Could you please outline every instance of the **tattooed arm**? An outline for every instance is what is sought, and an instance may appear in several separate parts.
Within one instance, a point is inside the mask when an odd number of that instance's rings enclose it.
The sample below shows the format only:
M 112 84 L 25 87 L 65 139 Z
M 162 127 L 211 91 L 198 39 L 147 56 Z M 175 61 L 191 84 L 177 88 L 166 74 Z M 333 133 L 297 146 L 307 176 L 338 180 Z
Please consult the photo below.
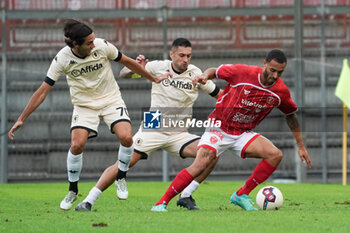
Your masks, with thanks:
M 302 135 L 297 117 L 295 113 L 287 115 L 286 115 L 285 119 L 289 127 L 292 132 L 297 144 L 298 148 L 298 153 L 302 162 L 305 163 L 305 161 L 310 169 L 311 166 L 311 161 L 305 146 L 303 140 Z

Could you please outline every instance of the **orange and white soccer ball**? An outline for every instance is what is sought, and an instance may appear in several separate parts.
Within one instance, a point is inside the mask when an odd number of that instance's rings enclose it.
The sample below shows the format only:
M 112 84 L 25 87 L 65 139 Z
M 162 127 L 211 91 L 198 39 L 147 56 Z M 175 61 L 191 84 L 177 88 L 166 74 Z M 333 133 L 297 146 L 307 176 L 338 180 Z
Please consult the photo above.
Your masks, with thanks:
M 277 210 L 282 206 L 283 202 L 283 196 L 280 190 L 277 188 L 273 186 L 265 186 L 259 190 L 256 196 L 256 203 L 258 207 L 262 210 L 270 210 L 272 209 Z

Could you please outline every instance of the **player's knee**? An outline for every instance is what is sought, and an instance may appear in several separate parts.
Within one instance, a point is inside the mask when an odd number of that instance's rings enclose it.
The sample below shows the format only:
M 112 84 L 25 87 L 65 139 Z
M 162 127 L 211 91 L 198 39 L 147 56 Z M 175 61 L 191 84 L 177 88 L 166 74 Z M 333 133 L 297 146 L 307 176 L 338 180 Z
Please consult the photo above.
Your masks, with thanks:
M 283 155 L 282 151 L 278 149 L 277 149 L 273 151 L 272 151 L 270 155 L 270 160 L 273 161 L 274 164 L 277 165 L 279 164 L 282 159 Z
M 194 164 L 197 170 L 202 171 L 204 171 L 206 168 L 211 166 L 212 162 L 216 159 L 216 155 L 215 152 L 209 149 L 205 148 L 200 148 L 200 150 L 198 154 L 196 155 L 198 156 L 195 161 Z
M 128 147 L 132 146 L 133 142 L 132 135 L 121 135 L 119 138 L 121 145 L 125 146 L 123 147 Z
M 70 150 L 72 154 L 77 155 L 82 153 L 84 149 L 85 143 L 78 141 L 73 141 L 71 144 Z

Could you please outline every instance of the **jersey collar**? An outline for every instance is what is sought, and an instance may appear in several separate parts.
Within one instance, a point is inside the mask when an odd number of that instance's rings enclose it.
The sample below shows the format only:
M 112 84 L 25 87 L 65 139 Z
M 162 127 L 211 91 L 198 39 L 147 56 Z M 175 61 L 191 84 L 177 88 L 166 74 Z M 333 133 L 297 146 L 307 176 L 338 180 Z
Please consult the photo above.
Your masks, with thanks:
M 78 55 L 73 52 L 72 48 L 70 48 L 71 51 L 73 55 L 81 59 L 84 59 L 88 56 L 82 57 Z
M 267 86 L 262 83 L 261 78 L 261 73 L 258 73 L 258 80 L 260 85 L 265 88 L 269 88 L 273 86 L 274 84 L 275 86 L 275 84 L 278 80 L 274 83 L 271 85 Z
M 172 64 L 173 64 L 171 61 L 171 67 L 172 71 L 178 75 L 183 74 L 179 72 L 178 72 L 174 69 Z M 187 71 L 186 69 L 185 73 Z M 183 73 L 184 73 L 184 72 L 183 71 Z

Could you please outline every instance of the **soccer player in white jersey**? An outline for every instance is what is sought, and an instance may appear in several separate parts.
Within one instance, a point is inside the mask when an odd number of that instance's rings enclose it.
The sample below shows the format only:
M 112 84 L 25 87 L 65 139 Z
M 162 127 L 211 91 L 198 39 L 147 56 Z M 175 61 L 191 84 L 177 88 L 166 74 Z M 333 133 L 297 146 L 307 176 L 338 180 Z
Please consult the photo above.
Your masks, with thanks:
M 146 70 L 155 75 L 162 75 L 169 72 L 173 73 L 173 78 L 168 80 L 164 80 L 160 83 L 152 83 L 151 98 L 151 110 L 160 110 L 163 117 L 172 112 L 179 116 L 176 120 L 188 120 L 192 113 L 192 108 L 194 103 L 198 96 L 198 87 L 215 98 L 218 98 L 222 91 L 210 80 L 204 85 L 193 86 L 192 79 L 202 73 L 200 69 L 190 63 L 192 52 L 191 42 L 184 38 L 179 38 L 174 40 L 170 52 L 171 60 L 152 61 L 148 62 L 143 55 L 139 55 L 136 59 Z M 163 149 L 173 154 L 183 158 L 196 156 L 196 150 L 200 137 L 189 133 L 186 127 L 181 128 L 144 130 L 142 122 L 140 128 L 134 136 L 134 152 L 130 163 L 130 167 L 134 166 L 140 159 L 146 159 L 154 151 L 158 149 Z M 118 162 L 107 168 L 102 175 L 95 187 L 93 187 L 85 200 L 76 206 L 76 210 L 82 210 L 89 211 L 101 193 L 113 183 L 115 176 L 125 181 L 126 171 L 118 170 Z M 196 206 L 192 194 L 211 171 L 217 162 L 214 161 L 203 174 L 191 183 L 188 187 L 179 197 L 177 204 L 190 210 L 200 209 Z M 128 195 L 127 187 L 117 185 L 117 195 L 119 199 L 126 199 Z M 129 78 L 135 75 L 129 69 L 123 68 L 121 72 L 122 77 Z
M 280 50 L 271 50 L 265 58 L 263 67 L 240 64 L 230 64 L 222 65 L 217 68 L 209 68 L 200 76 L 194 77 L 194 86 L 198 83 L 203 84 L 214 78 L 223 79 L 228 83 L 216 104 L 215 109 L 208 118 L 214 120 L 220 120 L 222 123 L 220 127 L 207 127 L 198 145 L 196 160 L 188 167 L 179 172 L 161 199 L 152 207 L 151 211 L 158 212 L 166 212 L 169 201 L 185 188 L 194 179 L 199 176 L 225 151 L 229 149 L 236 155 L 242 158 L 260 158 L 261 160 L 243 186 L 231 195 L 230 202 L 248 211 L 257 210 L 250 199 L 249 194 L 255 187 L 266 180 L 276 169 L 282 158 L 282 153 L 271 141 L 259 134 L 252 131 L 276 106 L 285 116 L 287 124 L 292 132 L 298 147 L 298 151 L 301 161 L 311 167 L 311 160 L 302 139 L 302 135 L 296 115 L 297 107 L 290 95 L 289 89 L 280 78 L 287 64 L 286 55 Z
M 160 82 L 172 75 L 169 72 L 157 77 L 148 72 L 134 60 L 124 55 L 113 45 L 104 39 L 96 38 L 91 28 L 87 24 L 71 19 L 64 24 L 64 33 L 66 46 L 59 51 L 53 60 L 47 73 L 47 76 L 42 84 L 32 96 L 24 110 L 8 133 L 11 140 L 14 140 L 14 131 L 18 130 L 33 111 L 35 111 L 45 99 L 52 87 L 62 74 L 65 74 L 70 91 L 71 101 L 74 107 L 72 116 L 71 129 L 71 143 L 67 157 L 67 167 L 69 186 L 69 191 L 60 204 L 60 208 L 64 210 L 69 210 L 72 206 L 73 202 L 77 199 L 78 189 L 78 182 L 82 167 L 82 160 L 83 150 L 88 138 L 97 137 L 100 118 L 104 120 L 112 132 L 116 134 L 120 142 L 118 159 L 124 163 L 119 163 L 119 168 L 123 171 L 127 170 L 133 151 L 132 128 L 125 104 L 123 100 L 111 68 L 110 59 L 121 63 L 133 71 L 154 82 Z

